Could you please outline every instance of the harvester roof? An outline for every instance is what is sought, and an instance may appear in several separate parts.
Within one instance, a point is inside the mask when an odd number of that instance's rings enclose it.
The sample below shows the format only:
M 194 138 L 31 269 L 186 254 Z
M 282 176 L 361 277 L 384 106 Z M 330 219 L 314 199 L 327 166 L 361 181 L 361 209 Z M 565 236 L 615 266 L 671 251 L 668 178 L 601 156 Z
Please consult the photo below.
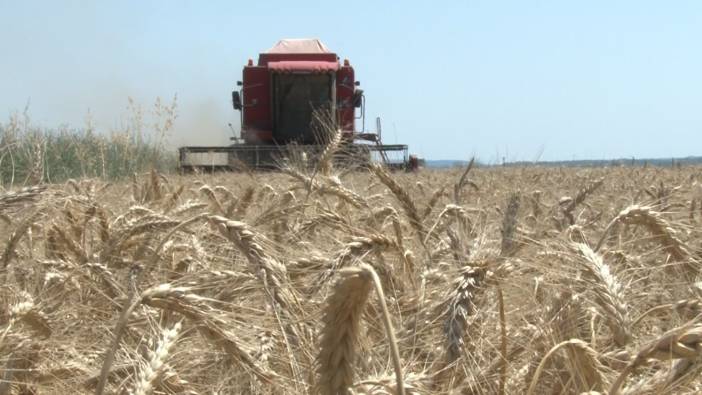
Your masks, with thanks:
M 282 39 L 265 53 L 272 54 L 310 54 L 333 53 L 318 39 Z
M 312 65 L 290 64 L 290 62 L 329 62 L 338 63 L 338 59 L 336 54 L 328 49 L 319 39 L 283 39 L 267 51 L 259 54 L 258 66 L 268 66 L 275 70 L 277 67 L 283 71 L 307 70 L 323 72 L 336 70 L 339 65 L 316 64 Z M 273 62 L 286 62 L 285 64 L 279 65 L 272 65 Z

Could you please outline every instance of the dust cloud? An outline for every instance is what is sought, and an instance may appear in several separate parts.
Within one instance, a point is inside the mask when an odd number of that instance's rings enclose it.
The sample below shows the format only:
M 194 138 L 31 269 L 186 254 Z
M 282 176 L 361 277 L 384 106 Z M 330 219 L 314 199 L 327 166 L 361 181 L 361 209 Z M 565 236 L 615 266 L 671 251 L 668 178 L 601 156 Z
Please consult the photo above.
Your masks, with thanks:
M 230 137 L 239 134 L 239 113 L 231 108 L 227 99 L 217 100 L 213 98 L 188 101 L 182 101 L 178 97 L 178 116 L 175 122 L 169 143 L 174 146 L 195 145 L 212 145 L 219 146 L 231 144 Z M 231 123 L 232 127 L 227 126 Z

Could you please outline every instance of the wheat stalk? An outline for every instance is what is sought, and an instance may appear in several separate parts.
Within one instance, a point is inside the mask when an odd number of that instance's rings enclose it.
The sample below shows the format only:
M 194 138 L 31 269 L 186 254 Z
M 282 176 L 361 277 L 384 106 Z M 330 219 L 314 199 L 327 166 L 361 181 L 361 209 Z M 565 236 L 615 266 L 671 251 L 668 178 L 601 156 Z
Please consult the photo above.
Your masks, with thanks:
M 459 205 L 449 204 L 438 214 L 434 223 L 427 233 L 425 237 L 424 243 L 426 243 L 437 234 L 441 233 L 450 226 L 453 220 L 459 220 L 461 227 L 465 234 L 467 234 L 471 227 L 471 222 L 466 209 Z M 444 220 L 447 216 L 451 220 Z
M 137 296 L 136 292 L 139 270 L 138 266 L 133 266 L 129 273 L 127 289 L 128 289 L 127 298 L 124 304 L 121 312 L 114 329 L 112 342 L 105 354 L 98 381 L 96 389 L 96 395 L 102 395 L 106 385 L 109 372 L 114 360 L 115 354 L 120 344 L 123 333 L 127 327 L 129 319 L 132 313 L 141 303 L 141 299 Z
M 373 172 L 379 179 L 394 195 L 402 207 L 405 214 L 408 218 L 411 226 L 416 230 L 421 242 L 426 239 L 426 231 L 418 211 L 412 199 L 405 189 L 399 184 L 391 176 L 384 168 L 379 165 L 372 165 L 371 169 Z
M 12 192 L 14 191 L 7 192 L 0 194 L 0 213 L 13 209 L 26 203 L 34 203 L 40 198 L 47 189 L 47 185 L 37 185 L 35 186 L 28 187 Z
M 285 173 L 302 182 L 307 187 L 309 191 L 317 191 L 323 194 L 329 194 L 337 197 L 357 208 L 368 207 L 366 200 L 356 193 L 340 185 L 331 185 L 323 184 L 316 180 L 303 174 L 300 172 L 290 167 L 285 167 L 280 169 Z
M 507 380 L 508 358 L 508 345 L 506 317 L 503 293 L 501 287 L 497 286 L 497 291 L 500 325 L 500 336 L 501 340 L 500 353 L 501 360 L 500 373 L 500 382 L 498 392 L 498 394 L 503 395 L 505 392 L 505 388 Z

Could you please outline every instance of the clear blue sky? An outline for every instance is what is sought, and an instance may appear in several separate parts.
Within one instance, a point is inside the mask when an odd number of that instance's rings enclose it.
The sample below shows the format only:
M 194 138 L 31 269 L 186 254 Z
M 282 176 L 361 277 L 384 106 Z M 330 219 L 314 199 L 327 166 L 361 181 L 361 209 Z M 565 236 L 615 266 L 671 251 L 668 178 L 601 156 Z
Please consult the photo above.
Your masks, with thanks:
M 411 150 L 429 159 L 463 159 L 475 154 L 484 161 L 511 160 L 636 157 L 661 157 L 702 155 L 702 1 L 458 1 L 454 2 L 310 1 L 32 1 L 0 0 L 0 117 L 23 110 L 29 99 L 31 117 L 43 126 L 82 125 L 88 109 L 102 130 L 116 126 L 125 112 L 128 95 L 147 105 L 158 96 L 168 98 L 178 94 L 179 114 L 173 144 L 225 144 L 228 140 L 227 122 L 238 123 L 238 114 L 230 108 L 230 94 L 246 60 L 271 47 L 279 38 L 319 37 L 342 57 L 350 59 L 366 93 L 370 126 L 377 115 L 383 117 L 385 141 L 409 143 Z

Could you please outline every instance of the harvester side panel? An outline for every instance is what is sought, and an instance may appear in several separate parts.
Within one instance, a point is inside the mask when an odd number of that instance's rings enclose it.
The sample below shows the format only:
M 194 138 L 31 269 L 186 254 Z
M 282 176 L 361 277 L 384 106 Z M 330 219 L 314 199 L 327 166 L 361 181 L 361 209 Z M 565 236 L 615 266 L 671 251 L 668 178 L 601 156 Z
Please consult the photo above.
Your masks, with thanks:
M 355 89 L 355 82 L 354 69 L 350 66 L 344 66 L 339 68 L 336 78 L 337 114 L 337 118 L 340 128 L 347 133 L 353 133 L 355 129 L 355 108 L 353 104 L 353 97 Z
M 242 137 L 247 144 L 263 144 L 272 142 L 271 97 L 270 79 L 267 67 L 259 67 L 252 66 L 243 68 L 243 84 L 242 91 L 244 107 L 243 112 Z

